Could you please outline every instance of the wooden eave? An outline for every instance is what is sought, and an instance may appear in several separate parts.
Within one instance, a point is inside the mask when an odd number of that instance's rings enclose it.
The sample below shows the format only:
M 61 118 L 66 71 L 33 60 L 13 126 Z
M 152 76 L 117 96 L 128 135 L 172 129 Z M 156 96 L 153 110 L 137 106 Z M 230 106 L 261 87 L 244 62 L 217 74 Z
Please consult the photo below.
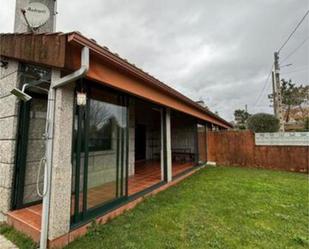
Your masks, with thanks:
M 102 84 L 107 85 L 154 102 L 191 115 L 201 120 L 210 122 L 224 128 L 231 128 L 232 125 L 217 115 L 211 112 L 185 96 L 137 67 L 126 60 L 113 53 L 106 48 L 99 45 L 93 40 L 87 38 L 76 32 L 66 34 L 60 33 L 52 33 L 34 34 L 30 33 L 12 34 L 0 34 L 0 55 L 22 61 L 37 64 L 53 67 L 68 71 L 75 70 L 80 67 L 80 54 L 82 46 L 87 46 L 90 50 L 90 68 L 86 77 Z

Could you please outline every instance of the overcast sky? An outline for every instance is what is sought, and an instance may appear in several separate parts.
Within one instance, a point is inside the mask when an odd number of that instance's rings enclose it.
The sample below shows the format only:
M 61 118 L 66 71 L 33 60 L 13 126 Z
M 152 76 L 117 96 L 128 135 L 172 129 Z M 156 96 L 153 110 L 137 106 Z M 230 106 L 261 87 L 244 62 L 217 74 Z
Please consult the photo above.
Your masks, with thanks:
M 71 1 L 63 0 L 58 2 L 58 9 L 57 30 L 66 32 L 76 30 L 104 45 L 140 67 L 165 83 L 175 88 L 194 100 L 203 99 L 212 111 L 216 111 L 229 121 L 233 119 L 234 109 L 244 108 L 247 103 L 249 112 L 272 112 L 267 96 L 271 89 L 270 79 L 258 102 L 257 100 L 264 86 L 271 67 L 273 52 L 279 48 L 305 13 L 309 8 L 309 0 L 195 0 L 158 0 L 154 1 L 144 0 L 77 0 Z M 299 84 L 309 84 L 309 17 L 304 22 L 281 52 L 282 59 L 291 52 L 306 39 L 308 39 L 288 60 L 284 61 L 282 65 L 293 63 L 292 67 L 282 67 L 282 78 L 290 79 Z M 1 0 L 0 17 L 0 33 L 13 31 L 15 0 Z

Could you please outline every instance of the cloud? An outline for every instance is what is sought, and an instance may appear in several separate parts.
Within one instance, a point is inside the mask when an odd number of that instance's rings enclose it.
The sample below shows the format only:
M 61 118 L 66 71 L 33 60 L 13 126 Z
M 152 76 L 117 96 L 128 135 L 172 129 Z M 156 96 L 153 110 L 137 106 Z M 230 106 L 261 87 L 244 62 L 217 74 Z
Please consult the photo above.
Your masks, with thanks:
M 247 104 L 249 109 L 252 113 L 263 111 L 272 112 L 267 96 L 271 89 L 270 80 L 258 103 L 255 103 L 263 88 L 273 60 L 273 52 L 282 44 L 309 7 L 308 1 L 290 0 L 240 0 L 231 2 L 227 0 L 214 1 L 210 0 L 165 0 L 149 1 L 137 0 L 133 1 L 125 0 L 92 0 L 86 1 L 77 0 L 73 1 L 58 1 L 58 31 L 65 31 L 77 30 L 89 37 L 93 38 L 99 43 L 107 46 L 113 51 L 118 53 L 151 74 L 195 100 L 204 99 L 209 107 L 227 119 L 232 121 L 234 109 L 243 108 Z M 290 68 L 282 68 L 282 76 L 304 84 L 309 82 L 308 64 L 309 40 L 303 47 L 285 63 L 294 63 Z M 2 0 L 2 6 L 0 13 L 1 32 L 12 31 L 13 13 L 14 5 L 12 0 Z M 309 35 L 309 17 L 282 51 L 282 58 L 288 54 Z M 304 71 L 295 72 L 298 68 Z

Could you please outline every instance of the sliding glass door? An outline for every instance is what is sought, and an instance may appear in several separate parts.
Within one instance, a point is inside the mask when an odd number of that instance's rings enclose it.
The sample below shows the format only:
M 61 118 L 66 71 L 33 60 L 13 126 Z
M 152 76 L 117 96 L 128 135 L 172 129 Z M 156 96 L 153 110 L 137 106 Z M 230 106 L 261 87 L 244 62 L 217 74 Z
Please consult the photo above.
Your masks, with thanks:
M 87 102 L 86 106 L 76 106 L 76 112 L 74 126 L 74 139 L 73 143 L 74 147 L 73 160 L 73 183 L 72 204 L 73 222 L 77 222 L 92 214 L 112 206 L 122 200 L 127 196 L 127 119 L 127 98 L 119 93 L 102 88 L 83 84 L 78 91 L 85 91 L 87 94 Z
M 32 98 L 29 102 L 21 102 L 18 136 L 16 168 L 16 172 L 14 184 L 15 190 L 12 204 L 14 209 L 18 209 L 40 203 L 41 201 L 41 197 L 38 192 L 38 189 L 41 193 L 43 189 L 43 173 L 44 171 L 42 158 L 44 157 L 45 149 L 45 142 L 43 138 L 43 135 L 45 131 L 46 113 L 47 109 L 47 94 L 40 94 L 32 92 L 26 92 L 32 96 Z

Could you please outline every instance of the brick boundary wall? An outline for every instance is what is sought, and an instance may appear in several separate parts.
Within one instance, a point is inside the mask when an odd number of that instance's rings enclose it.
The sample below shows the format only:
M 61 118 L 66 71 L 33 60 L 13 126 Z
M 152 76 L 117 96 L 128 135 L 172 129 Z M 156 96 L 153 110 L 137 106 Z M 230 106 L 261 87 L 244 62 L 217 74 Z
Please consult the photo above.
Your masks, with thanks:
M 208 161 L 215 162 L 219 165 L 230 166 L 239 166 L 272 169 L 300 172 L 308 172 L 309 166 L 309 146 L 273 146 L 269 145 L 265 146 L 259 146 L 255 145 L 255 137 L 253 132 L 249 131 L 208 131 L 207 133 Z

